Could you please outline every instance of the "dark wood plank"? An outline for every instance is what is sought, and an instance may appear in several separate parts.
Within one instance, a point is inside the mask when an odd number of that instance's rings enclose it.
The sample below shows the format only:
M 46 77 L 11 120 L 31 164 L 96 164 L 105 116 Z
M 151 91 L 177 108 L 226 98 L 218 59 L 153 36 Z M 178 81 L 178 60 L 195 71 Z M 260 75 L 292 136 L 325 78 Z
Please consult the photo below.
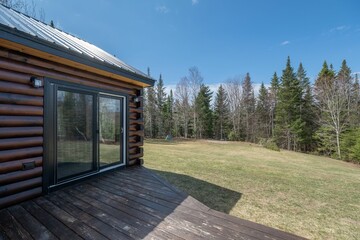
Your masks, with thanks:
M 65 225 L 50 214 L 44 210 L 35 203 L 32 201 L 29 201 L 22 203 L 21 206 L 30 213 L 44 226 L 50 231 L 57 237 L 60 239 L 68 240 L 70 239 L 74 240 L 78 240 L 82 239 L 75 232 L 70 229 Z
M 147 194 L 159 196 L 160 198 L 164 198 L 165 195 L 167 197 L 163 200 L 171 199 L 171 201 L 176 201 L 180 203 L 183 199 L 183 197 L 174 192 L 166 190 L 162 190 L 158 189 L 154 186 L 149 186 L 143 185 L 140 183 L 136 183 L 136 182 L 124 179 L 119 179 L 118 177 L 109 175 L 105 180 L 111 181 L 119 185 L 126 185 L 131 186 L 131 187 Z
M 163 211 L 159 211 L 155 209 L 142 204 L 141 203 L 132 201 L 126 196 L 116 195 L 116 190 L 110 191 L 105 191 L 98 187 L 97 187 L 90 185 L 86 185 L 86 191 L 82 191 L 86 194 L 93 197 L 97 197 L 96 193 L 100 195 L 110 199 L 113 200 L 113 203 L 117 203 L 122 205 L 126 205 L 128 207 L 151 215 L 159 219 L 160 220 L 165 216 L 167 212 Z
M 59 207 L 44 198 L 41 197 L 34 200 L 35 203 L 48 212 L 56 218 L 83 238 L 86 239 L 96 240 L 97 239 L 107 239 L 105 236 L 90 227 L 84 223 L 78 220 L 76 217 L 69 213 L 63 210 Z
M 163 220 L 164 219 L 177 227 L 181 226 L 182 228 L 189 229 L 193 232 L 197 232 L 198 236 L 200 233 L 202 237 L 206 237 L 211 238 L 210 236 L 225 237 L 229 239 L 234 235 L 237 239 L 241 239 L 240 234 L 230 229 L 215 228 L 212 223 L 200 218 L 195 217 L 181 212 L 174 212 L 174 209 L 161 209 L 161 212 L 158 207 L 154 205 L 142 205 L 142 203 L 136 202 L 128 201 L 128 199 L 115 194 L 117 192 L 111 191 L 104 191 L 98 188 L 94 187 L 90 187 L 87 191 L 94 192 L 101 194 L 118 202 L 118 204 L 124 204 L 128 206 L 139 210 Z M 180 223 L 177 219 L 181 219 Z
M 147 229 L 151 229 L 151 225 L 150 224 L 145 222 L 141 219 L 138 219 L 129 214 L 118 209 L 103 203 L 95 199 L 85 196 L 80 196 L 75 192 L 71 190 L 67 189 L 62 191 L 63 192 L 70 195 L 72 198 L 80 200 L 86 202 L 92 206 L 97 208 L 100 209 L 106 213 L 124 221 L 133 226 L 135 226 L 139 228 Z
M 117 218 L 110 215 L 98 208 L 92 206 L 81 200 L 74 198 L 69 195 L 62 192 L 58 192 L 55 201 L 62 200 L 59 204 L 64 208 L 64 200 L 66 202 L 65 207 L 69 209 L 74 212 L 78 212 L 80 210 L 85 212 L 99 219 L 108 224 L 112 227 L 122 232 L 132 239 L 142 239 L 146 236 L 151 236 L 157 239 L 170 239 L 168 238 L 163 238 L 158 235 L 160 234 L 152 234 L 149 230 L 145 231 L 141 226 L 132 226 L 133 223 L 128 224 L 127 218 Z M 71 205 L 75 206 L 79 209 L 74 209 Z
M 100 209 L 92 206 L 89 204 L 76 198 L 74 198 L 69 195 L 62 192 L 58 192 L 48 197 L 49 200 L 64 210 L 68 212 L 74 213 L 77 217 L 80 216 L 84 216 L 84 218 L 90 218 L 86 216 L 85 217 L 85 213 L 97 218 L 112 227 L 124 233 L 129 237 L 135 239 L 142 239 L 137 235 L 138 229 L 132 226 L 118 218 L 116 218 L 106 213 Z
M 43 239 L 59 239 L 53 234 L 44 226 L 28 212 L 22 207 L 20 205 L 16 205 L 9 208 L 9 211 L 15 218 L 34 239 L 42 240 Z
M 67 191 L 73 195 L 75 195 L 84 200 L 87 201 L 91 200 L 93 202 L 97 201 L 96 202 L 100 205 L 105 205 L 105 204 L 115 209 L 119 210 L 128 214 L 134 217 L 135 218 L 140 219 L 147 223 L 151 225 L 155 225 L 159 222 L 159 218 L 157 218 L 145 212 L 140 211 L 134 208 L 130 208 L 124 204 L 120 204 L 107 196 L 102 196 L 101 194 L 97 193 L 91 193 L 91 191 L 87 190 L 86 187 L 81 186 L 81 189 L 75 188 L 70 188 L 72 189 Z
M 137 172 L 123 171 L 124 172 L 119 172 L 115 175 L 120 177 L 123 177 L 128 178 L 126 179 L 134 180 L 137 182 L 143 182 L 150 183 L 154 185 L 164 187 L 164 184 L 163 184 L 153 177 L 145 175 L 142 175 Z
M 3 233 L 10 239 L 23 239 L 27 240 L 29 239 L 33 239 L 31 236 L 21 225 L 9 212 L 8 209 L 5 209 L 0 211 L 0 228 Z
M 130 200 L 131 201 L 150 207 L 157 210 L 158 211 L 164 212 L 171 211 L 172 207 L 164 206 L 154 201 L 151 201 L 145 198 L 139 197 L 126 192 L 124 188 L 122 189 L 116 189 L 109 186 L 100 182 L 95 183 L 91 182 L 87 183 L 98 188 L 105 191 L 110 192 L 118 196 L 121 196 Z M 175 205 L 174 208 L 176 207 Z
M 159 222 L 165 221 L 175 229 L 178 231 L 185 232 L 191 232 L 187 234 L 194 234 L 197 236 L 192 236 L 193 239 L 199 237 L 208 237 L 212 234 L 206 232 L 206 227 L 202 227 L 194 224 L 190 222 L 185 222 L 182 218 L 180 222 L 177 218 L 171 218 L 172 211 L 165 212 L 161 212 L 138 203 L 131 202 L 124 198 L 115 195 L 109 192 L 104 192 L 97 188 L 91 187 L 82 188 L 76 190 L 90 196 L 114 207 L 126 211 L 128 210 L 128 213 L 149 223 L 157 227 Z M 121 205 L 125 205 L 124 207 Z M 200 228 L 204 228 L 200 230 Z
M 113 180 L 109 178 L 105 178 L 100 180 L 111 184 L 117 184 L 117 186 L 121 188 L 125 188 L 129 191 L 136 192 L 145 196 L 148 196 L 157 199 L 165 204 L 177 205 L 181 203 L 183 199 L 177 197 L 175 198 L 172 196 L 168 196 L 147 190 L 133 185 L 122 183 L 117 183 Z
M 178 203 L 174 203 L 169 200 L 170 199 L 163 200 L 162 198 L 158 198 L 155 196 L 150 195 L 145 193 L 140 190 L 136 189 L 133 188 L 135 187 L 130 187 L 126 185 L 120 186 L 121 185 L 117 185 L 110 181 L 106 181 L 109 179 L 103 178 L 102 179 L 98 179 L 95 181 L 90 182 L 96 184 L 98 183 L 106 186 L 111 187 L 118 190 L 128 194 L 154 202 L 164 206 L 170 206 L 174 208 L 176 208 L 177 205 L 178 207 Z

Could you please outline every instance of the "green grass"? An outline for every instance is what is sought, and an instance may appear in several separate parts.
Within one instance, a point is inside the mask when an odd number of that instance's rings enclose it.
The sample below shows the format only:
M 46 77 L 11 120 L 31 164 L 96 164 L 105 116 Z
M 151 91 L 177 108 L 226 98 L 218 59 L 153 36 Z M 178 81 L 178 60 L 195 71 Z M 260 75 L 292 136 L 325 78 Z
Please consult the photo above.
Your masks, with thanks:
M 207 141 L 179 141 L 171 142 L 148 140 L 145 144 L 145 166 L 155 171 L 180 189 L 196 198 L 211 208 L 228 213 L 232 215 L 313 239 L 360 239 L 360 166 L 323 157 L 286 151 L 277 152 L 247 143 Z

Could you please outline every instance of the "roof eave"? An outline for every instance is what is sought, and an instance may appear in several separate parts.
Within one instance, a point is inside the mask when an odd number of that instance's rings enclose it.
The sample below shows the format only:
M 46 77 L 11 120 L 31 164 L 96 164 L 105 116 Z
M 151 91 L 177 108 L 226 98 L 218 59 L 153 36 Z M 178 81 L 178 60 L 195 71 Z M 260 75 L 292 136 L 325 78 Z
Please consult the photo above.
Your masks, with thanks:
M 53 55 L 95 68 L 114 74 L 127 78 L 129 78 L 139 82 L 146 86 L 154 86 L 155 80 L 149 77 L 146 77 L 141 75 L 101 61 L 75 52 L 47 41 L 43 40 L 39 38 L 2 24 L 0 24 L 0 38 L 19 44 Z

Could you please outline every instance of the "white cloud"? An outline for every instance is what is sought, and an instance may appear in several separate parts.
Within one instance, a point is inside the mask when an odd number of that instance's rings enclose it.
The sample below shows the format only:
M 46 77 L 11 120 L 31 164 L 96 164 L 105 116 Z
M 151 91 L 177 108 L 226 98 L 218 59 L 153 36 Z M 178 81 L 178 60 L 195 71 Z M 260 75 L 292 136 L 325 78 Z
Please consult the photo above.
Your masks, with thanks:
M 283 46 L 290 44 L 290 41 L 286 40 L 287 41 L 284 41 L 280 44 Z
M 160 13 L 166 14 L 167 13 L 171 10 L 170 9 L 164 5 L 160 6 L 158 6 L 156 7 L 156 11 L 158 11 Z
M 335 27 L 331 29 L 330 28 L 330 32 L 337 32 L 344 31 L 350 29 L 350 26 L 342 25 L 340 26 Z
M 195 5 L 199 3 L 199 0 L 192 0 L 192 5 Z

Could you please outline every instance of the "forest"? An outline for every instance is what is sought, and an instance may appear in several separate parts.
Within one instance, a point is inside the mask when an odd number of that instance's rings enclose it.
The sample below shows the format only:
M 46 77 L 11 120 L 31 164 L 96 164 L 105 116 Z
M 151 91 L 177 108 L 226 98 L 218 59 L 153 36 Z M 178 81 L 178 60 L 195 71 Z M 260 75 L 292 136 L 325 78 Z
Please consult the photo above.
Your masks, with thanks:
M 254 92 L 254 88 L 249 72 L 243 78 L 237 77 L 228 80 L 213 93 L 205 83 L 200 71 L 197 67 L 190 67 L 188 73 L 177 84 L 175 89 L 167 94 L 161 74 L 155 86 L 144 90 L 144 103 L 145 137 L 150 138 L 164 138 L 168 137 L 238 141 L 256 143 L 273 150 L 283 149 L 327 156 L 338 159 L 360 163 L 360 93 L 358 75 L 352 73 L 345 59 L 337 71 L 325 61 L 313 84 L 312 84 L 301 62 L 295 72 L 289 56 L 280 77 L 275 71 L 268 88 L 263 82 L 258 92 Z M 147 73 L 150 77 L 150 68 Z

